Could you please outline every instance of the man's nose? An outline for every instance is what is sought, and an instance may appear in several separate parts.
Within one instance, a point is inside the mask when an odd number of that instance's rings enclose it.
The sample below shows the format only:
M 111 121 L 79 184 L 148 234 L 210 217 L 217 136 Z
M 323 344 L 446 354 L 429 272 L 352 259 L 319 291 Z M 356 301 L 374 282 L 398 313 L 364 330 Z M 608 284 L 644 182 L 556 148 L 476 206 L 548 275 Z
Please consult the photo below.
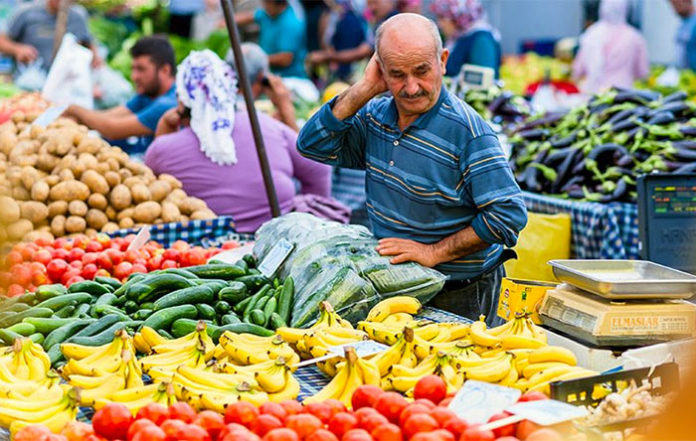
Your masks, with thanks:
M 414 77 L 407 77 L 405 90 L 409 95 L 413 95 L 419 92 L 420 88 L 417 81 Z

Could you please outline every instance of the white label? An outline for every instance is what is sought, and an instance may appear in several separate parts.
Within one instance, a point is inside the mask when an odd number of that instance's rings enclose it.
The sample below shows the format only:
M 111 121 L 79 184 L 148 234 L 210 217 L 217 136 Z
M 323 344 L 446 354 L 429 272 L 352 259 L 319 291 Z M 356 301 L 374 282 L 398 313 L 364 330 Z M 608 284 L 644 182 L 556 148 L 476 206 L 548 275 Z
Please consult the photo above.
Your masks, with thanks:
M 478 381 L 468 380 L 464 385 L 457 393 L 449 405 L 449 409 L 453 411 L 456 415 L 470 423 L 486 423 L 490 417 L 503 411 L 517 401 L 521 395 L 521 391 L 517 389 L 509 388 Z
M 141 229 L 126 250 L 138 250 L 143 246 L 149 241 L 151 237 L 150 230 L 150 226 L 145 226 L 141 228 Z
M 36 125 L 45 127 L 52 123 L 56 119 L 67 109 L 67 106 L 61 105 L 63 106 L 52 106 L 47 109 L 33 121 L 32 125 Z
M 390 347 L 389 346 L 370 340 L 364 340 L 362 341 L 336 346 L 332 346 L 328 348 L 330 353 L 343 357 L 345 354 L 345 349 L 352 346 L 355 350 L 357 355 L 362 358 L 382 352 Z
M 505 409 L 508 412 L 520 416 L 537 424 L 547 426 L 586 416 L 588 413 L 585 408 L 571 405 L 557 400 L 538 400 L 518 403 Z
M 258 266 L 258 270 L 265 276 L 268 278 L 272 278 L 273 276 L 287 258 L 294 248 L 293 244 L 284 239 L 280 239 L 273 247 Z

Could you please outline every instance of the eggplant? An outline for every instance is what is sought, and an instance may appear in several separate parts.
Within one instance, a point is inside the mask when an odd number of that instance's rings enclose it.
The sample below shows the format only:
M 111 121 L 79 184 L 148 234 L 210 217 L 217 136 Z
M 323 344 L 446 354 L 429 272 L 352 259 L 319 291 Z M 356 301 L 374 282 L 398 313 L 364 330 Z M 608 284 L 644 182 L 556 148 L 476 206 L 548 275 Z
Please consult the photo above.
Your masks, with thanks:
M 542 117 L 535 120 L 526 122 L 515 130 L 515 133 L 532 129 L 542 126 L 551 125 L 556 123 L 562 119 L 567 115 L 568 111 L 557 112 L 549 113 Z
M 576 164 L 575 165 L 572 170 L 572 175 L 582 175 L 586 176 L 588 175 L 588 171 L 586 167 L 586 158 L 584 158 Z
M 645 105 L 660 98 L 660 94 L 659 93 L 647 90 L 632 90 L 619 90 L 613 100 L 615 104 L 626 102 L 632 102 L 637 104 L 641 104 Z
M 629 154 L 625 155 L 621 157 L 616 161 L 616 165 L 620 167 L 627 167 L 633 164 L 635 162 L 634 161 L 633 157 Z
M 610 201 L 617 201 L 623 198 L 627 194 L 628 190 L 628 184 L 625 179 L 621 179 L 616 183 L 616 187 L 610 196 Z
M 668 103 L 664 104 L 658 108 L 651 111 L 648 115 L 650 117 L 661 112 L 670 112 L 676 115 L 682 114 L 684 112 L 690 109 L 690 108 L 685 102 L 681 101 L 675 101 Z
M 683 101 L 687 99 L 689 95 L 685 92 L 680 90 L 680 91 L 675 92 L 663 98 L 662 102 L 665 103 L 669 103 L 677 101 Z
M 492 101 L 488 107 L 492 113 L 496 113 L 499 108 L 507 101 L 514 96 L 512 92 L 508 91 L 504 91 L 499 95 Z
M 532 130 L 527 130 L 515 133 L 517 134 L 515 135 L 520 137 L 526 141 L 530 141 L 541 140 L 546 139 L 550 134 L 549 129 L 530 129 Z
M 662 111 L 655 114 L 647 120 L 647 124 L 652 125 L 660 125 L 669 124 L 675 121 L 676 119 L 673 113 L 668 111 Z
M 543 187 L 539 181 L 539 176 L 541 172 L 538 168 L 529 166 L 527 170 L 531 170 L 527 174 L 524 181 L 524 185 L 527 190 L 535 193 L 539 193 Z
M 639 133 L 641 134 L 641 138 L 645 137 L 646 131 L 643 127 L 638 126 L 626 132 L 627 137 L 626 139 L 626 143 L 631 142 L 637 137 Z
M 571 189 L 567 192 L 569 198 L 574 199 L 583 199 L 585 196 L 585 192 L 583 188 L 578 186 Z
M 667 167 L 668 172 L 672 172 L 688 164 L 688 163 L 672 161 L 669 161 L 665 160 L 664 162 Z
M 679 131 L 685 136 L 696 137 L 696 126 L 683 126 L 679 128 Z
M 614 124 L 621 121 L 626 119 L 633 115 L 639 107 L 633 107 L 635 108 L 623 110 L 611 116 L 607 121 L 607 123 L 612 124 Z
M 580 188 L 585 179 L 583 176 L 576 175 L 569 179 L 560 189 L 561 193 L 566 193 L 575 187 Z
M 551 147 L 555 149 L 558 148 L 564 148 L 569 146 L 577 140 L 577 132 L 574 132 L 564 138 L 554 140 L 553 137 L 550 141 L 551 145 Z
M 608 130 L 610 132 L 617 133 L 629 130 L 634 128 L 638 126 L 639 119 L 634 115 L 629 118 L 629 119 L 621 121 L 611 125 Z
M 588 109 L 590 114 L 597 114 L 602 112 L 610 108 L 612 104 L 606 103 L 598 103 L 600 104 L 589 105 Z
M 550 193 L 558 193 L 558 192 L 570 174 L 575 165 L 582 160 L 583 151 L 579 148 L 572 148 L 571 146 L 572 151 L 568 152 L 563 161 L 558 167 L 556 180 L 551 184 Z
M 567 148 L 556 149 L 552 149 L 543 161 L 535 161 L 537 162 L 541 162 L 545 165 L 552 167 L 564 160 L 569 154 L 576 149 L 573 147 L 565 147 Z
M 696 140 L 683 140 L 679 141 L 675 141 L 671 142 L 671 145 L 676 148 L 681 149 L 696 150 Z
M 587 159 L 595 160 L 599 166 L 606 166 L 615 165 L 620 158 L 628 154 L 627 149 L 623 146 L 616 144 L 605 144 L 593 148 L 591 152 L 587 155 Z
M 692 162 L 692 163 L 687 164 L 673 171 L 674 174 L 689 174 L 696 173 L 696 162 Z
M 696 161 L 696 151 L 687 149 L 676 149 L 676 151 L 668 153 L 668 156 L 678 161 L 687 162 Z

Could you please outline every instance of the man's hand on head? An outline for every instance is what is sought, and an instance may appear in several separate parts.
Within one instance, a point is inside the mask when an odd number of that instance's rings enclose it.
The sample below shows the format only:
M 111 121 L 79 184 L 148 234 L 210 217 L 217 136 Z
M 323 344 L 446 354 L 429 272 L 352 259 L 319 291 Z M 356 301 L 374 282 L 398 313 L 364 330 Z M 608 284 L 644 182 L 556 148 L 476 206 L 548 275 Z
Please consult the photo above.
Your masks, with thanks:
M 364 76 L 360 82 L 370 94 L 370 98 L 385 92 L 388 90 L 384 77 L 381 66 L 375 53 L 367 64 L 365 71 Z
M 392 256 L 390 263 L 395 264 L 407 262 L 415 262 L 427 267 L 433 267 L 442 262 L 438 252 L 435 246 L 405 239 L 393 238 L 386 238 L 380 240 L 376 249 L 381 256 Z

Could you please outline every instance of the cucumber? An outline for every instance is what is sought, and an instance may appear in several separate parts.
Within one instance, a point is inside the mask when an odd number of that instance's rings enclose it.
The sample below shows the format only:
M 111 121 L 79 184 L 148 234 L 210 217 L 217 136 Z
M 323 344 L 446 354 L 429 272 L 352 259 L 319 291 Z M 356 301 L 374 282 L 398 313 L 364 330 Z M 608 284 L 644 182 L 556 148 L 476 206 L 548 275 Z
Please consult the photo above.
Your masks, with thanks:
M 16 333 L 22 336 L 28 336 L 36 332 L 35 326 L 29 323 L 24 322 L 20 322 L 5 329 Z
M 169 269 L 162 270 L 161 273 L 172 274 L 180 275 L 181 276 L 190 279 L 198 279 L 199 277 L 186 269 L 182 268 L 167 268 Z
M 94 304 L 97 305 L 103 304 L 112 305 L 118 298 L 115 294 L 111 293 L 105 293 L 98 297 Z
M 68 289 L 64 285 L 60 284 L 53 284 L 49 285 L 43 285 L 38 287 L 35 292 L 36 298 L 40 301 L 42 301 L 65 294 L 67 293 Z
M 84 292 L 77 293 L 72 293 L 63 295 L 46 300 L 36 305 L 36 307 L 49 308 L 56 311 L 70 304 L 74 304 L 75 305 L 90 302 L 93 300 L 93 296 L 91 294 Z
M 68 288 L 68 292 L 73 293 L 87 293 L 91 294 L 95 296 L 99 296 L 108 292 L 111 292 L 110 285 L 103 285 L 95 281 L 87 280 L 74 283 Z
M 171 307 L 186 304 L 211 303 L 215 297 L 213 289 L 206 285 L 202 285 L 198 286 L 189 287 L 177 290 L 165 295 L 154 302 L 154 306 L 153 310 L 157 311 Z
M 236 323 L 241 323 L 241 319 L 235 314 L 233 313 L 229 313 L 225 315 L 224 315 L 221 320 L 221 324 L 224 325 L 222 326 Z
M 94 281 L 106 286 L 107 285 L 111 287 L 113 292 L 117 290 L 122 286 L 121 282 L 114 278 L 101 276 L 94 277 Z
M 277 302 L 276 298 L 275 297 L 271 297 L 264 307 L 263 309 L 264 319 L 265 317 L 264 326 L 265 326 L 269 323 L 271 315 L 272 314 L 276 312 Z
M 274 330 L 275 330 L 282 327 L 286 327 L 287 325 L 286 323 L 278 313 L 274 312 L 273 312 L 270 317 L 268 325 L 268 327 Z
M 257 264 L 257 260 L 254 256 L 250 254 L 245 254 L 242 258 L 246 263 L 249 269 L 250 268 L 256 268 Z
M 72 336 L 94 323 L 95 319 L 80 319 L 76 320 L 72 319 L 71 322 L 54 330 L 47 335 L 44 341 L 43 346 L 45 350 L 49 350 L 55 345 L 63 342 Z
M 80 330 L 73 335 L 76 337 L 87 337 L 92 336 L 99 333 L 118 322 L 123 321 L 119 315 L 115 314 L 109 314 L 97 320 L 92 319 L 90 320 L 94 320 L 87 326 Z
M 253 300 L 253 296 L 250 296 L 241 301 L 235 305 L 233 307 L 234 311 L 241 314 L 245 309 L 248 304 Z
M 164 309 L 155 312 L 144 321 L 143 326 L 147 326 L 157 330 L 163 329 L 168 330 L 173 322 L 178 319 L 183 318 L 196 319 L 198 312 L 195 306 L 188 304 L 190 305 L 184 305 L 174 306 Z
M 233 264 L 243 269 L 245 272 L 248 271 L 249 267 L 246 261 L 242 259 L 241 259 L 236 262 Z M 212 261 L 208 263 L 213 263 Z
M 254 324 L 242 323 L 233 324 L 222 326 L 217 327 L 214 331 L 212 337 L 216 342 L 224 332 L 229 331 L 235 333 L 246 333 L 266 337 L 274 335 L 274 332 L 269 330 L 265 328 Z
M 217 316 L 216 309 L 209 305 L 202 303 L 194 305 L 198 312 L 198 319 L 204 320 L 215 321 Z
M 218 259 L 210 259 L 210 260 L 205 263 L 208 264 L 227 264 L 229 263 Z M 235 262 L 234 265 L 237 265 L 237 262 Z
M 128 314 L 131 314 L 135 312 L 140 309 L 140 306 L 135 302 L 131 300 L 129 300 L 124 304 L 122 309 Z
M 266 285 L 262 288 L 255 294 L 251 297 L 251 301 L 246 305 L 244 311 L 243 316 L 245 319 L 249 317 L 250 312 L 255 308 L 256 303 L 258 303 L 271 289 L 270 285 Z
M 196 331 L 198 324 L 201 320 L 197 320 L 182 318 L 174 321 L 171 326 L 171 333 L 173 337 L 178 338 L 188 335 Z M 206 322 L 206 332 L 211 338 L 218 327 L 210 323 Z
M 254 291 L 259 289 L 263 286 L 270 283 L 270 282 L 265 276 L 261 275 L 245 275 L 245 276 L 237 278 L 236 281 L 240 282 L 246 285 L 247 289 Z
M 60 348 L 60 345 L 53 345 L 50 349 L 46 351 L 52 365 L 55 367 L 55 365 L 64 359 L 62 352 Z M 44 343 L 45 345 L 45 340 Z
M 228 313 L 232 310 L 231 306 L 227 302 L 220 300 L 214 304 L 214 309 L 218 315 L 222 316 Z
M 126 326 L 126 322 L 117 322 L 97 334 L 89 336 L 78 336 L 68 339 L 68 342 L 85 346 L 100 346 L 112 342 L 115 337 L 115 333 L 125 328 Z
M 249 275 L 262 275 L 262 273 L 256 268 L 250 268 L 248 272 L 246 273 Z
M 31 307 L 30 305 L 23 303 L 16 303 L 5 310 L 3 311 L 7 312 L 16 313 L 24 311 L 30 309 Z
M 51 332 L 67 324 L 74 322 L 74 318 L 50 318 L 28 317 L 21 322 L 30 324 L 34 326 L 36 331 L 42 334 L 47 335 Z
M 160 329 L 156 331 L 163 337 L 170 340 L 173 340 L 174 338 L 169 332 L 163 329 Z
M 111 305 L 96 305 L 91 309 L 92 314 L 96 314 L 97 317 L 103 317 L 107 315 L 115 315 L 119 317 L 121 321 L 125 321 L 130 320 L 130 317 L 121 309 Z
M 15 332 L 11 331 L 8 329 L 0 329 L 0 341 L 6 345 L 7 346 L 12 346 L 15 340 L 23 338 L 23 336 Z
M 148 302 L 140 304 L 140 308 L 143 309 L 149 309 L 154 310 L 154 302 Z
M 249 316 L 251 323 L 261 326 L 265 325 L 265 318 L 263 310 L 259 309 L 255 309 L 251 311 Z
M 270 293 L 266 295 L 259 299 L 259 301 L 255 304 L 253 309 L 259 309 L 263 311 L 264 307 L 273 296 L 272 293 Z
M 22 304 L 33 305 L 36 300 L 36 295 L 33 293 L 26 293 L 17 297 L 9 298 L 4 298 L 0 304 L 0 314 L 5 311 L 17 304 Z
M 289 323 L 290 319 L 290 314 L 292 306 L 294 294 L 294 281 L 292 277 L 289 277 L 285 279 L 279 298 L 277 313 L 282 319 L 285 323 Z
M 238 303 L 248 297 L 249 293 L 247 287 L 243 283 L 236 281 L 231 281 L 228 286 L 219 291 L 217 295 L 219 300 L 222 300 L 234 305 Z
M 119 296 L 125 295 L 130 287 L 145 278 L 145 274 L 141 273 L 135 273 L 129 276 L 128 280 L 119 287 L 114 293 L 115 295 Z
M 0 328 L 6 328 L 20 322 L 24 319 L 28 317 L 49 317 L 54 314 L 52 309 L 46 308 L 36 306 L 29 309 L 12 315 L 4 318 L 0 319 Z
M 129 288 L 126 295 L 129 300 L 133 300 L 140 304 L 150 301 L 154 301 L 159 298 L 162 294 L 189 287 L 193 285 L 190 280 L 178 275 L 165 273 L 147 277 Z
M 208 287 L 212 289 L 214 296 L 217 296 L 220 291 L 225 288 L 228 287 L 228 282 L 223 280 L 217 280 L 209 282 L 208 282 L 203 285 Z
M 85 318 L 89 317 L 89 312 L 91 307 L 89 303 L 84 303 L 79 305 L 75 308 L 75 309 L 72 315 L 72 317 L 78 317 Z
M 76 306 L 71 304 L 64 307 L 55 312 L 53 315 L 58 318 L 65 318 L 72 317 L 72 315 L 76 309 Z
M 33 342 L 40 345 L 43 343 L 44 339 L 44 335 L 40 333 L 34 333 L 29 336 L 29 339 Z
M 231 280 L 245 275 L 245 271 L 241 268 L 230 264 L 209 264 L 205 265 L 201 265 L 189 267 L 185 269 L 199 277 L 208 279 L 213 278 L 217 278 L 227 280 Z

